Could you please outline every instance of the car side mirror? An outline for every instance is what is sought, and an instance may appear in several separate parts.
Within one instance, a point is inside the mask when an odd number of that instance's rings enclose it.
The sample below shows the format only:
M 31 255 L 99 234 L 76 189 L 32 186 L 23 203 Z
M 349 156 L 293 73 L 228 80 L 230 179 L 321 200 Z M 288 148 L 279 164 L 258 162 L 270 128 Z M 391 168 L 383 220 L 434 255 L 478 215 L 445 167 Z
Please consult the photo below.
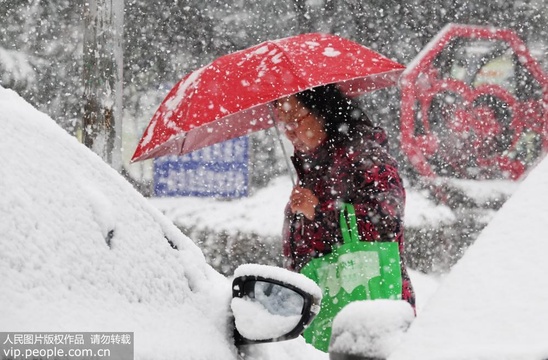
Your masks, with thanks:
M 233 287 L 233 295 L 231 306 L 235 322 L 234 337 L 236 346 L 287 340 L 295 338 L 300 335 L 320 310 L 321 290 L 313 281 L 301 274 L 277 267 L 253 264 L 245 264 L 237 268 L 234 274 Z

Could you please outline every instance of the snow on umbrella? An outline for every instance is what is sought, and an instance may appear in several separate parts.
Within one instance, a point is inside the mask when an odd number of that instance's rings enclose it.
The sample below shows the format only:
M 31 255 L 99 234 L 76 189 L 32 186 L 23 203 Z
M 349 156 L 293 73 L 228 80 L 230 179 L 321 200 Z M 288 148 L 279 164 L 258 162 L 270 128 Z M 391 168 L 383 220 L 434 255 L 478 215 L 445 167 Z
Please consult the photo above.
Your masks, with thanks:
M 344 92 L 351 96 L 355 96 L 395 84 L 405 67 L 357 43 L 331 34 L 309 33 L 262 43 L 252 47 L 220 57 L 208 65 L 187 75 L 172 88 L 152 118 L 139 143 L 131 161 L 138 161 L 168 155 L 182 155 L 207 146 L 271 127 L 275 123 L 270 115 L 269 103 L 279 98 L 322 85 L 337 83 Z

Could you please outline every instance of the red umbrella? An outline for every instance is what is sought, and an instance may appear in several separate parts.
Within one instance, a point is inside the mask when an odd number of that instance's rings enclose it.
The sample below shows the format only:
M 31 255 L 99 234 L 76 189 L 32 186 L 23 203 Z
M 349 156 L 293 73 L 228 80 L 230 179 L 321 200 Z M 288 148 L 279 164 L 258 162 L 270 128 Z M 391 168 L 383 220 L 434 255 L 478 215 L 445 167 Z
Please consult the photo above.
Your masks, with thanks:
M 336 83 L 351 97 L 395 84 L 405 67 L 353 41 L 329 34 L 310 33 L 262 43 L 247 49 L 222 56 L 206 66 L 187 75 L 174 86 L 157 110 L 144 133 L 131 160 L 138 161 L 165 155 L 181 155 L 220 142 L 273 126 L 268 104 L 279 98 L 321 85 Z

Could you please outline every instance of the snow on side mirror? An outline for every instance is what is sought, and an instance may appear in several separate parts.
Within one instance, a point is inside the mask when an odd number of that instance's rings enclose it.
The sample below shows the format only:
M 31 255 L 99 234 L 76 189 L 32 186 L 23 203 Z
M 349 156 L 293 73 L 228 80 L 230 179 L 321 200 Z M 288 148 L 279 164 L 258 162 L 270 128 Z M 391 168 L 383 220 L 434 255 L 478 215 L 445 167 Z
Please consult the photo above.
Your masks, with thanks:
M 277 267 L 253 264 L 240 265 L 235 271 L 233 283 L 233 295 L 231 306 L 235 321 L 234 337 L 236 346 L 287 340 L 295 338 L 300 335 L 320 310 L 321 290 L 314 282 L 303 275 Z

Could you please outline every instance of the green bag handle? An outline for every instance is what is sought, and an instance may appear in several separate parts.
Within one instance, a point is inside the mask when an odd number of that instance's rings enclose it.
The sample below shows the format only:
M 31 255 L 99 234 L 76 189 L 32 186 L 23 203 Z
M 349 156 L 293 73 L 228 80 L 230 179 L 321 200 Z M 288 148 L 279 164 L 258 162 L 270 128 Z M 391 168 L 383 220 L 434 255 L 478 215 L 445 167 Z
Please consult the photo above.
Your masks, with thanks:
M 305 341 L 321 351 L 328 352 L 331 336 L 333 320 L 343 307 L 354 301 L 381 299 L 401 299 L 401 293 L 402 285 L 398 242 L 366 241 L 360 241 L 356 214 L 354 205 L 347 203 L 343 203 L 339 213 L 340 227 L 344 244 L 334 244 L 332 253 L 312 259 L 299 271 L 320 285 L 324 296 L 319 314 L 303 333 Z M 341 256 L 345 255 L 347 259 L 358 259 L 367 256 L 363 253 L 368 253 L 367 260 L 372 252 L 378 256 L 378 274 L 373 270 L 373 265 L 367 269 L 356 269 L 359 274 L 359 284 L 347 290 L 339 279 L 343 274 L 340 270 L 344 270 L 339 262 Z M 367 283 L 361 282 L 367 279 Z
M 345 244 L 356 243 L 360 241 L 357 224 L 355 209 L 353 205 L 349 203 L 344 203 L 340 212 L 340 226 L 343 238 L 343 241 Z

